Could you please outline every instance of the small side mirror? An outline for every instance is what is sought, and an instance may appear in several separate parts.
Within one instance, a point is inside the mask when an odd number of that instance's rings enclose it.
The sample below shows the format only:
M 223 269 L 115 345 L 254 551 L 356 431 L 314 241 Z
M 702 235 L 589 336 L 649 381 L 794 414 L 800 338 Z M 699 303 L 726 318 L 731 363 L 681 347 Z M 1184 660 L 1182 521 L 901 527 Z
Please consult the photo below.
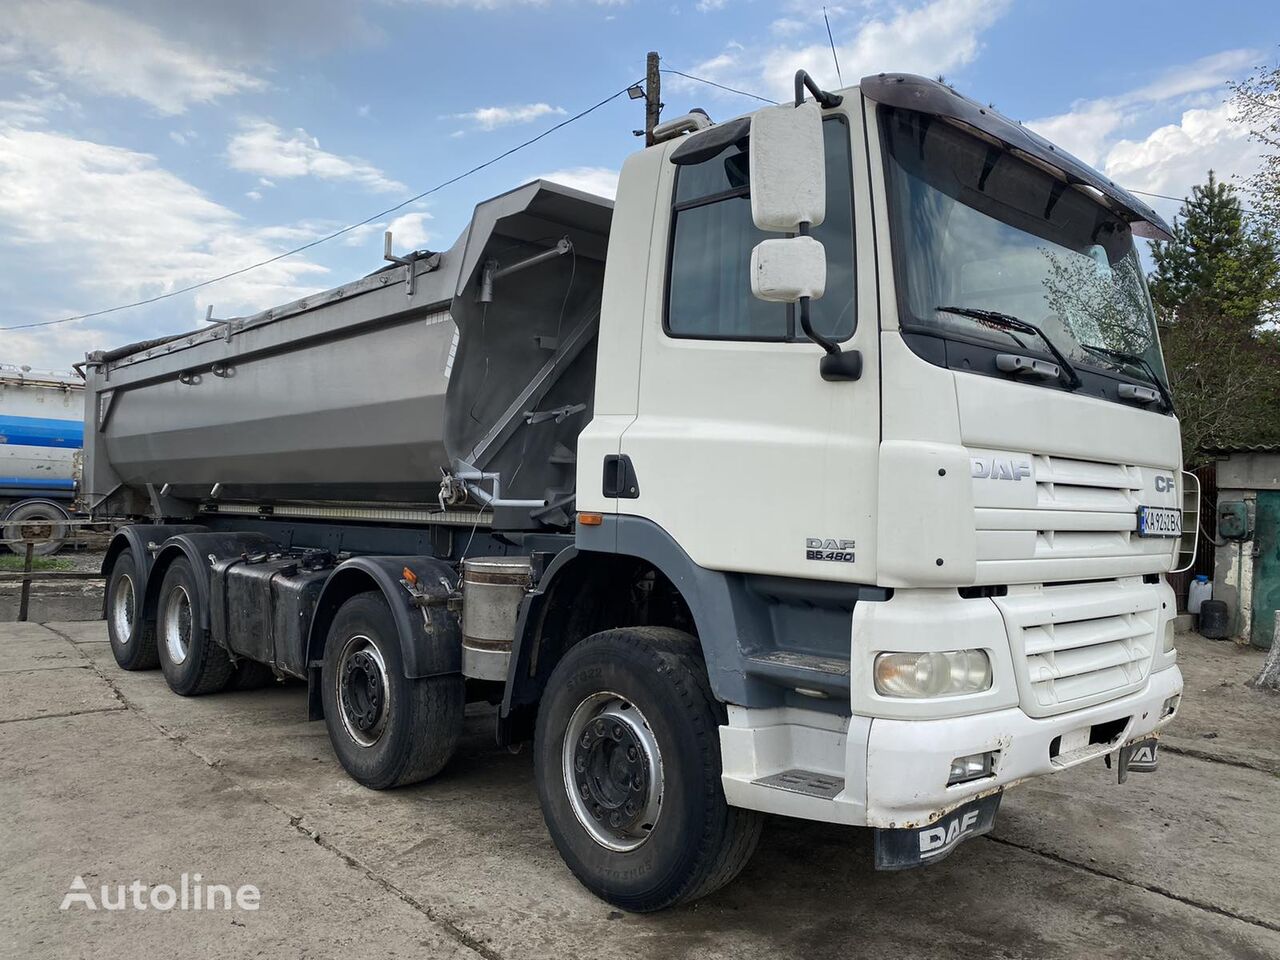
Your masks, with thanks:
M 750 257 L 752 294 L 758 299 L 775 302 L 795 303 L 804 298 L 819 299 L 824 295 L 827 271 L 826 254 L 822 244 L 810 236 L 798 236 L 793 238 L 764 240 L 755 246 Z
M 787 104 L 761 110 L 752 116 L 749 142 L 750 190 L 753 220 L 757 228 L 766 232 L 797 233 L 802 222 L 816 227 L 825 219 L 825 159 L 821 109 L 816 101 L 807 101 L 797 106 Z

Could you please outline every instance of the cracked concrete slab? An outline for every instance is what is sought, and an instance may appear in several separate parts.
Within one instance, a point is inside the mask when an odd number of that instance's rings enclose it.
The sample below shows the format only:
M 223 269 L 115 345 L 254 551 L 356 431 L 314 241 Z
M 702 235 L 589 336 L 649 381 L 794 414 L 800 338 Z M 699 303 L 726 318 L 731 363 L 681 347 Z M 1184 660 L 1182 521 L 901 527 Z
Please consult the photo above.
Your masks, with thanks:
M 37 718 L 54 714 L 65 714 L 108 709 L 125 709 L 125 705 L 92 669 L 68 670 L 33 670 L 17 672 L 0 672 L 0 723 Z
M 395 893 L 369 880 L 296 829 L 287 817 L 190 755 L 133 711 L 117 712 L 0 726 L 0 835 L 5 855 L 0 860 L 0 889 L 4 890 L 5 944 L 0 953 L 24 957 L 80 957 L 173 956 L 222 958 L 230 955 L 367 956 L 374 942 L 381 957 L 476 957 L 477 953 L 424 919 L 422 913 Z M 201 874 L 204 883 L 252 884 L 261 891 L 258 911 L 90 911 L 80 903 L 63 912 L 59 907 L 75 875 L 100 897 L 100 886 L 133 882 L 179 886 L 182 873 Z
M 359 953 L 398 953 L 400 931 L 421 931 L 420 955 L 435 956 L 433 936 L 493 958 L 735 958 L 884 956 L 905 957 L 1272 957 L 1280 955 L 1275 899 L 1264 891 L 1219 890 L 1251 879 L 1275 861 L 1246 849 L 1276 823 L 1275 798 L 1259 799 L 1266 775 L 1183 757 L 1166 756 L 1159 774 L 1116 788 L 1100 764 L 1008 792 L 995 839 L 974 840 L 931 868 L 885 875 L 872 870 L 870 836 L 864 831 L 776 818 L 769 820 L 759 852 L 740 878 L 721 892 L 688 907 L 649 917 L 625 915 L 585 893 L 560 861 L 540 820 L 529 752 L 513 755 L 495 746 L 487 710 L 471 709 L 462 746 L 444 774 L 427 784 L 378 794 L 350 782 L 334 759 L 322 724 L 305 722 L 305 692 L 301 685 L 188 699 L 172 696 L 158 672 L 124 673 L 87 625 L 69 634 L 130 707 L 126 712 L 0 726 L 0 839 L 5 846 L 39 815 L 77 822 L 84 836 L 36 844 L 13 869 L 0 862 L 0 885 L 27 882 L 69 841 L 79 857 L 104 854 L 116 862 L 131 841 L 170 867 L 179 851 L 196 850 L 228 873 L 275 863 L 293 844 L 257 832 L 281 824 L 345 872 L 306 859 L 300 892 L 335 906 L 361 934 Z M 325 932 L 307 933 L 289 900 L 281 921 L 292 933 L 287 950 L 271 929 L 226 944 L 247 951 L 329 954 Z M 22 913 L 22 930 L 46 952 L 53 939 L 79 949 L 92 931 L 37 912 Z M 180 774 L 192 780 L 150 801 L 150 781 Z M 4 740 L 17 727 L 59 730 L 45 740 Z M 189 838 L 163 817 L 182 819 L 189 805 L 196 808 Z M 1193 823 L 1195 804 L 1214 811 L 1215 823 Z M 1232 857 L 1248 855 L 1256 862 L 1231 878 Z M 412 911 L 405 927 L 384 896 Z M 199 956 L 213 935 L 193 927 Z M 93 736 L 63 736 L 61 725 Z

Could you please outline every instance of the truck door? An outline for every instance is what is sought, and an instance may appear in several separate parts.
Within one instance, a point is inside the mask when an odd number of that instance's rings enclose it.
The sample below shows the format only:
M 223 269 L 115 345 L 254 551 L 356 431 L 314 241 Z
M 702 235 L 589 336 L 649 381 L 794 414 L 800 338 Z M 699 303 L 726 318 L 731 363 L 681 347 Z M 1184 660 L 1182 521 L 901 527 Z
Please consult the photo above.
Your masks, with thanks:
M 793 306 L 756 300 L 751 293 L 749 270 L 752 247 L 769 236 L 754 227 L 750 211 L 748 149 L 745 139 L 702 162 L 678 166 L 668 160 L 662 169 L 649 263 L 661 266 L 661 292 L 651 286 L 646 300 L 636 418 L 622 436 L 620 452 L 630 459 L 636 495 L 617 499 L 618 512 L 646 518 L 661 526 L 697 564 L 706 568 L 840 581 L 874 582 L 879 405 L 873 257 L 862 121 L 857 100 L 849 97 L 823 120 L 828 198 L 826 220 L 812 232 L 827 248 L 828 279 L 824 298 L 813 303 L 813 327 L 848 348 L 863 351 L 863 374 L 857 382 L 825 382 L 818 371 L 822 348 L 804 338 Z

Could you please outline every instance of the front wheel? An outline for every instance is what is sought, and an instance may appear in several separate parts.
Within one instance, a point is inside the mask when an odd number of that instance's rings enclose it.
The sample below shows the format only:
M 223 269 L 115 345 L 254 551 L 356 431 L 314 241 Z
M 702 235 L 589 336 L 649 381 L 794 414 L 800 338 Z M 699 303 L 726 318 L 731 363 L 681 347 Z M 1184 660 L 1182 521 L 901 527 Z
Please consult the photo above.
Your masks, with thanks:
M 720 780 L 719 728 L 724 708 L 714 699 L 694 639 L 676 630 L 643 627 L 609 630 L 589 637 L 570 650 L 551 675 L 540 706 L 535 737 L 535 775 L 544 819 L 561 856 L 583 885 L 606 901 L 635 912 L 655 911 L 709 894 L 734 878 L 746 864 L 759 841 L 761 815 L 727 806 Z
M 354 595 L 339 608 L 327 635 L 322 674 L 322 696 L 326 726 L 335 752 L 344 769 L 354 780 L 371 789 L 385 789 L 421 781 L 437 774 L 452 756 L 462 733 L 465 686 L 460 674 L 415 679 L 405 676 L 398 632 L 386 600 L 376 591 Z

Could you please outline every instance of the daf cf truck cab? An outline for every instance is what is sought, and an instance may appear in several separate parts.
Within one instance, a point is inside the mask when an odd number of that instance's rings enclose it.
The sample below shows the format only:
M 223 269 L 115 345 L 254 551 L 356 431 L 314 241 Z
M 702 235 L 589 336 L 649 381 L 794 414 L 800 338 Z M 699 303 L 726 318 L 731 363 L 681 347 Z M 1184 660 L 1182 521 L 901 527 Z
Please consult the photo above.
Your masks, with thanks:
M 159 664 L 178 693 L 214 692 L 253 667 L 306 680 L 344 768 L 376 789 L 428 778 L 449 760 L 468 700 L 494 702 L 500 743 L 532 742 L 539 800 L 557 849 L 589 890 L 629 910 L 655 910 L 712 892 L 747 863 L 767 813 L 873 828 L 877 867 L 895 869 L 931 863 L 993 826 L 1003 792 L 1021 781 L 1104 760 L 1125 774 L 1155 769 L 1158 733 L 1176 713 L 1183 685 L 1173 643 L 1174 594 L 1164 578 L 1195 550 L 1178 432 L 1136 238 L 1168 236 L 1164 222 L 1138 199 L 1031 131 L 929 79 L 882 74 L 832 94 L 798 74 L 795 101 L 715 126 L 695 112 L 658 129 L 660 142 L 626 160 L 614 205 L 541 182 L 484 203 L 452 250 L 414 255 L 360 282 L 214 329 L 88 358 L 87 473 L 99 512 L 132 517 L 109 554 L 108 622 L 118 662 L 133 670 Z

